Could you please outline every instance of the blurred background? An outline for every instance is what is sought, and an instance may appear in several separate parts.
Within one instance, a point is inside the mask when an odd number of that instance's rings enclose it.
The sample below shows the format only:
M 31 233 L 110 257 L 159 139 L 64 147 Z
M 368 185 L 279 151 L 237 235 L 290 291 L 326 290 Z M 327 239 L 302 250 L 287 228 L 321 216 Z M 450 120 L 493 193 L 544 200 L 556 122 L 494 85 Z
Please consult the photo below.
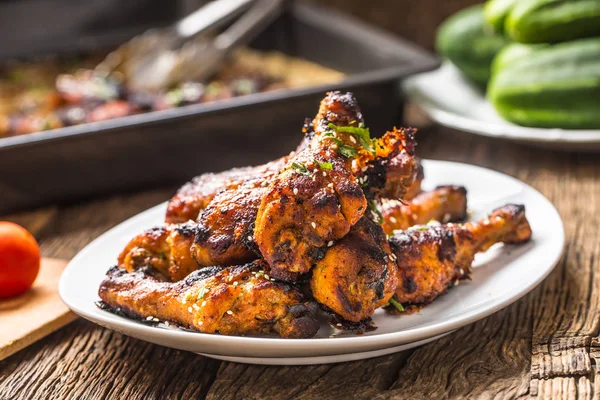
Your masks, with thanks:
M 0 48 L 0 57 L 34 52 L 47 47 L 49 42 L 53 42 L 53 47 L 60 50 L 62 42 L 72 42 L 73 35 L 78 35 L 78 45 L 83 49 L 96 45 L 95 41 L 100 34 L 110 33 L 110 42 L 142 32 L 149 28 L 162 25 L 188 14 L 206 2 L 199 0 L 174 0 L 170 1 L 152 0 L 87 0 L 83 2 L 78 0 L 0 0 L 0 37 L 6 38 Z M 479 1 L 473 0 L 375 0 L 366 2 L 361 0 L 307 0 L 309 2 L 332 7 L 406 38 L 426 48 L 433 49 L 436 29 L 443 20 L 455 12 Z

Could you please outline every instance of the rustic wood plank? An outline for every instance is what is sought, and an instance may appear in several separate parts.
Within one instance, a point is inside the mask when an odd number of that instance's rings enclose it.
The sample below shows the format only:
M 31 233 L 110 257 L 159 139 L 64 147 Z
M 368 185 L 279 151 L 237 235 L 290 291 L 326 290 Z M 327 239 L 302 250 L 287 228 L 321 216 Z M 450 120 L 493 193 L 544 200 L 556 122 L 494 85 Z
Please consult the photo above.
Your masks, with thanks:
M 3 325 L 11 328 L 0 330 L 0 360 L 9 356 L 37 341 L 74 320 L 76 317 L 61 300 L 58 294 L 58 282 L 61 274 L 67 262 L 62 260 L 43 258 L 41 263 L 39 275 L 30 290 L 23 295 L 7 299 L 0 299 L 0 319 Z
M 104 399 L 115 398 L 140 399 L 203 398 L 218 368 L 218 362 L 188 353 L 146 343 L 79 320 L 66 329 L 54 333 L 46 339 L 18 353 L 19 357 L 12 357 L 0 363 L 0 399 Z

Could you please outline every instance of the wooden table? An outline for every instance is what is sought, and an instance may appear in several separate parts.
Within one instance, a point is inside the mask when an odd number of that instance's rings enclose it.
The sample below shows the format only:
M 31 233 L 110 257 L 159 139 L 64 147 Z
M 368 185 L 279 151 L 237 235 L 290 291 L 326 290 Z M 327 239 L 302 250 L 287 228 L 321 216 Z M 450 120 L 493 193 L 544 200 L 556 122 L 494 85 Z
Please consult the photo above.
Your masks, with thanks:
M 556 205 L 564 219 L 568 241 L 565 256 L 551 275 L 529 295 L 490 317 L 422 347 L 375 359 L 332 365 L 293 367 L 254 366 L 215 361 L 204 357 L 151 344 L 110 331 L 83 320 L 79 320 L 0 363 L 0 399 L 109 399 L 274 398 L 422 398 L 473 397 L 482 398 L 553 397 L 584 398 L 600 391 L 596 365 L 600 352 L 599 323 L 600 279 L 596 278 L 600 256 L 600 155 L 561 153 L 481 138 L 441 128 L 430 128 L 420 132 L 418 152 L 422 157 L 472 163 L 504 172 L 525 181 L 540 191 Z M 169 197 L 173 188 L 117 196 L 66 207 L 53 207 L 36 212 L 12 217 L 26 224 L 37 223 L 42 250 L 45 256 L 70 258 L 90 241 L 115 224 Z

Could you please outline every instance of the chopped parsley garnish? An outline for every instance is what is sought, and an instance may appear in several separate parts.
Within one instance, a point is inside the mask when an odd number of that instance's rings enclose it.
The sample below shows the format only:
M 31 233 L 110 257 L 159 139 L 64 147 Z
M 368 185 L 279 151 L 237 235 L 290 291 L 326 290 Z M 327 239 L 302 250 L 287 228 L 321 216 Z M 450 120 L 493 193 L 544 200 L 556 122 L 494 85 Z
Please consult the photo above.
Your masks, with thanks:
M 392 297 L 389 301 L 389 305 L 393 306 L 400 312 L 404 312 L 405 310 L 401 303 L 396 300 Z
M 336 138 L 334 138 L 335 141 L 338 146 L 338 153 L 339 153 L 344 156 L 344 157 L 349 158 L 353 157 L 357 155 L 357 150 L 352 147 L 345 144 L 340 140 Z
M 320 169 L 325 170 L 332 170 L 333 168 L 332 163 L 328 162 L 324 162 L 322 163 L 315 159 L 314 162 L 318 165 Z
M 375 200 L 369 200 L 368 204 L 369 208 L 377 220 L 375 222 L 379 223 L 380 225 L 383 221 L 383 217 L 381 213 L 377 207 L 377 204 Z
M 199 300 L 203 299 L 205 295 L 208 291 L 209 290 L 208 289 L 204 288 L 204 287 L 200 289 L 198 296 L 198 300 Z
M 365 149 L 375 155 L 375 150 L 372 139 L 371 141 L 369 128 L 365 128 L 363 123 L 361 122 L 358 127 L 350 126 L 336 126 L 335 124 L 329 123 L 328 127 L 331 129 L 335 129 L 336 131 L 341 132 L 349 133 L 354 136 Z
M 162 260 L 166 260 L 167 257 L 166 257 L 165 253 L 161 252 L 160 254 L 159 252 L 159 258 Z
M 293 168 L 300 173 L 306 175 L 310 175 L 310 173 L 307 168 L 304 164 L 300 163 L 293 162 L 291 165 L 292 169 Z

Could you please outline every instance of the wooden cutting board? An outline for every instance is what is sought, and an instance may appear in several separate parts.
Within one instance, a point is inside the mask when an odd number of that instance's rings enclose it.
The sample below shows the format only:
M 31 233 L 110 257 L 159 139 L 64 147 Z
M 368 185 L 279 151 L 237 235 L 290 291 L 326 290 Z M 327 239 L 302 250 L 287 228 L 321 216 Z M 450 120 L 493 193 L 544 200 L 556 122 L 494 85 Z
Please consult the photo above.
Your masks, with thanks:
M 74 320 L 76 317 L 61 300 L 58 294 L 58 281 L 67 261 L 55 259 L 43 258 L 39 274 L 31 290 L 16 298 L 0 300 L 0 360 L 5 358 L 29 345 L 60 328 Z

